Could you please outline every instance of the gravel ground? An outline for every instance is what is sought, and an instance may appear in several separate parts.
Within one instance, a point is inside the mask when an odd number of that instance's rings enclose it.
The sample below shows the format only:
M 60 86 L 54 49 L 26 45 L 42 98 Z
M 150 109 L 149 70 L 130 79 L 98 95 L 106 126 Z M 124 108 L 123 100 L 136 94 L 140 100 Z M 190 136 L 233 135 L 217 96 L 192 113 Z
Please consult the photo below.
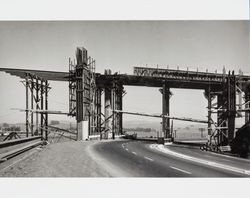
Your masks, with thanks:
M 89 141 L 83 142 L 70 141 L 66 142 L 46 145 L 46 147 L 36 148 L 20 156 L 14 158 L 10 161 L 5 162 L 0 165 L 0 177 L 109 177 L 113 175 L 108 172 L 103 168 L 101 163 L 96 160 L 94 155 L 91 151 L 90 147 L 97 143 L 99 141 Z

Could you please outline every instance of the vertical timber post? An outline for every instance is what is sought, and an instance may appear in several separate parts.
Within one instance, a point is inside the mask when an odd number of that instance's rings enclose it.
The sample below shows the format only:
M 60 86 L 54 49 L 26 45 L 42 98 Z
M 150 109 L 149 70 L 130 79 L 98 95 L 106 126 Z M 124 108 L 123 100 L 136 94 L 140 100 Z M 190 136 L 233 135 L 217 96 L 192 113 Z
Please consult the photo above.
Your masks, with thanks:
M 34 130 L 33 132 L 34 126 L 34 121 L 33 123 L 34 117 L 34 112 L 33 114 L 34 106 L 34 94 L 33 96 L 34 92 L 33 94 L 34 87 L 33 76 L 31 79 L 30 91 L 31 89 L 31 111 L 32 109 L 31 114 L 31 126 L 30 124 L 31 132 L 32 137 L 34 134 Z
M 116 84 L 114 81 L 111 92 L 112 95 L 111 100 L 112 116 L 112 139 L 115 139 L 116 127 L 116 117 L 115 113 L 116 114 L 114 110 L 116 110 Z
M 35 100 L 36 104 L 36 110 L 40 110 L 39 109 L 39 82 L 37 77 L 36 80 L 36 102 Z M 36 131 L 37 135 L 39 135 L 39 131 L 38 124 L 39 120 L 38 116 L 38 112 L 36 111 Z
M 25 86 L 26 88 L 26 137 L 30 136 L 29 135 L 29 86 L 28 75 L 26 74 Z
M 121 85 L 119 93 L 119 110 L 121 110 L 122 112 L 123 108 L 123 91 L 124 89 L 122 85 Z M 119 131 L 122 136 L 123 134 L 123 114 L 121 111 L 119 114 Z
M 217 95 L 217 110 L 218 108 L 217 117 L 217 127 L 225 127 L 225 123 L 226 124 L 224 119 L 222 118 L 224 118 L 223 114 L 225 113 L 222 111 L 224 107 L 224 103 L 225 101 L 223 99 L 223 93 Z M 224 137 L 222 132 L 221 134 L 221 131 L 225 131 L 226 130 L 217 128 L 218 133 L 217 134 L 217 142 L 218 146 L 223 140 Z
M 47 109 L 48 111 L 48 87 L 49 85 L 47 79 L 45 82 L 45 111 L 46 109 L 45 118 L 45 140 L 48 141 L 48 114 Z
M 44 138 L 43 129 L 44 125 L 43 112 L 43 104 L 44 102 L 43 97 L 44 89 L 43 80 L 41 80 L 40 85 L 40 111 L 41 109 L 40 117 L 40 121 L 41 135 L 43 141 Z

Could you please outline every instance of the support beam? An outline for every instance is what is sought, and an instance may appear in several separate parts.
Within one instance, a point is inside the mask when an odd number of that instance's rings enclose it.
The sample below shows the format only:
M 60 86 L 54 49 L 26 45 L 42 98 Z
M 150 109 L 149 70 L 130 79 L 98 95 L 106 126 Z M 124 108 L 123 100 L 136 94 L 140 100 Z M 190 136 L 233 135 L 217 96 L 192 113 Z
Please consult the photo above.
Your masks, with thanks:
M 198 123 L 208 124 L 207 120 L 203 120 L 190 118 L 184 117 L 176 117 L 165 115 L 150 114 L 135 112 L 131 112 L 125 111 L 113 110 L 116 112 L 120 112 L 124 114 L 134 115 L 139 116 L 152 117 L 159 118 L 163 118 L 163 117 L 167 118 L 171 120 L 175 120 L 184 121 Z

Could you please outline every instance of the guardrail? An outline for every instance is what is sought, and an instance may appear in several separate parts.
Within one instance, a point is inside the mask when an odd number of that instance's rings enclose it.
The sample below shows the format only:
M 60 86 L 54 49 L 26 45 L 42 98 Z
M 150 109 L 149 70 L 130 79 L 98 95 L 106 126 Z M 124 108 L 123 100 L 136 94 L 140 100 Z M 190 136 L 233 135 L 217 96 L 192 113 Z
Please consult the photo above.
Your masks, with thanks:
M 16 149 L 14 149 L 5 153 L 1 154 L 0 155 L 0 162 L 6 161 L 7 160 L 15 156 L 33 148 L 39 145 L 43 144 L 43 141 L 40 140 L 40 141 L 29 144 Z
M 20 139 L 12 140 L 1 142 L 0 143 L 0 148 L 13 147 L 12 150 L 8 149 L 10 151 L 8 151 L 4 153 L 0 154 L 0 162 L 6 161 L 7 160 L 15 156 L 33 148 L 44 143 L 45 142 L 40 139 L 43 137 L 39 136 L 35 136 L 31 137 L 25 138 Z M 39 140 L 38 141 L 33 142 L 29 144 L 21 145 L 21 144 L 33 141 L 35 140 Z M 20 145 L 21 146 L 17 148 L 16 145 Z
M 33 136 L 31 137 L 18 139 L 12 140 L 1 142 L 0 143 L 0 148 L 2 148 L 15 145 L 18 144 L 24 143 L 30 141 L 38 139 L 41 139 L 41 136 Z
M 200 142 L 188 142 L 182 141 L 184 142 L 179 141 L 175 141 L 173 142 L 174 144 L 187 145 L 200 147 L 206 145 L 206 143 Z

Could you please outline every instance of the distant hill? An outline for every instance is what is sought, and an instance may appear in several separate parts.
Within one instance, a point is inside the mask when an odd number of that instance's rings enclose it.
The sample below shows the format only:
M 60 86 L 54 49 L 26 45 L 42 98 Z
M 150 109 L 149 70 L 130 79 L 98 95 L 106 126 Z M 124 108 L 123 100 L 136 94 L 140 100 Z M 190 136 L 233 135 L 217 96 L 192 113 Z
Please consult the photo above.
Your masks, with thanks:
M 74 122 L 63 121 L 59 121 L 60 123 L 56 125 L 53 125 L 53 126 L 64 129 L 69 129 L 70 127 L 70 123 L 72 128 L 76 128 L 76 123 Z M 25 131 L 26 129 L 26 124 L 24 123 L 18 123 L 12 124 L 8 123 L 8 124 L 11 128 L 11 126 L 16 126 L 21 128 L 21 131 Z M 2 127 L 3 123 L 0 123 L 0 127 Z M 35 125 L 35 120 L 34 123 Z M 50 123 L 49 124 L 50 126 Z
M 149 121 L 138 121 L 134 120 L 132 121 L 124 121 L 123 126 L 125 128 L 138 128 L 136 127 L 145 128 L 152 128 L 158 131 L 161 129 L 161 125 L 159 120 L 159 122 Z
M 189 138 L 198 138 L 203 137 L 204 139 L 207 135 L 207 127 L 205 124 L 201 124 L 184 122 L 182 123 L 178 125 L 177 126 L 174 122 L 174 134 L 176 134 L 176 138 L 184 138 L 182 139 Z M 152 121 L 134 120 L 130 120 L 128 121 L 124 120 L 123 125 L 124 128 L 150 128 L 154 129 L 158 131 L 162 130 L 161 121 L 162 120 L 156 121 Z M 59 121 L 60 123 L 54 126 L 59 127 L 57 128 L 69 129 L 71 124 L 71 128 L 76 128 L 76 122 L 63 121 Z M 8 123 L 10 127 L 12 126 L 16 126 L 21 128 L 21 131 L 25 131 L 26 125 L 25 127 L 25 123 L 21 123 L 11 124 Z M 156 136 L 158 132 L 152 132 L 152 136 Z M 237 124 L 236 123 L 236 127 L 240 127 L 243 125 Z M 0 128 L 3 124 L 4 123 L 0 123 Z M 149 134 L 147 131 L 146 135 L 149 136 Z M 200 128 L 201 128 L 205 129 L 201 131 Z

